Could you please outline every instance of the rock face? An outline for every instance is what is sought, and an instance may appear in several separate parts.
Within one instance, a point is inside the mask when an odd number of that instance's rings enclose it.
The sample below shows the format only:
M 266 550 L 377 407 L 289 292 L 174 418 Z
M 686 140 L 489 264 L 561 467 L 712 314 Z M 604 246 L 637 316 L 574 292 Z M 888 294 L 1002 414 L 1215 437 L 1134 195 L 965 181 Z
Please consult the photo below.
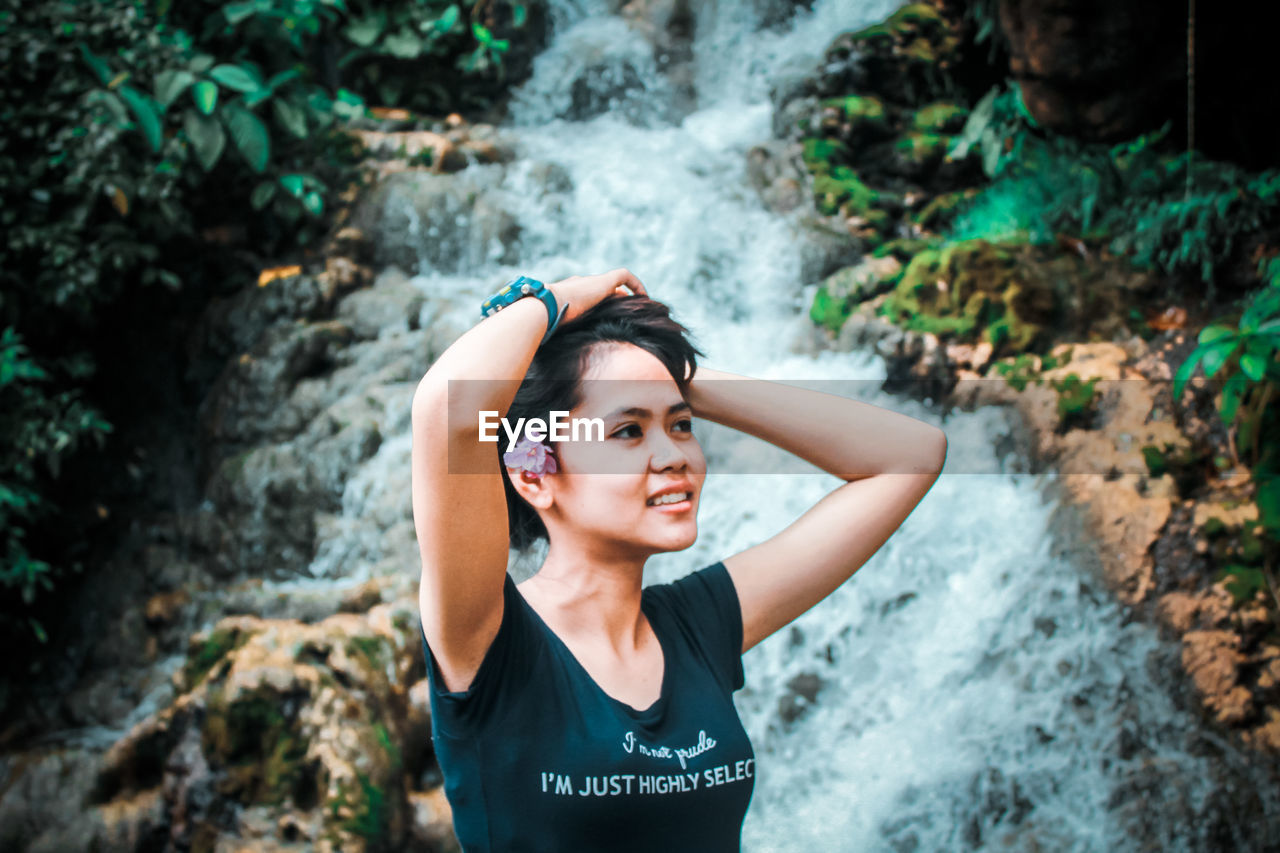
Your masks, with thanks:
M 1118 139 L 1160 126 L 1185 85 L 1185 17 L 1166 4 L 1145 0 L 1111 3 L 1065 4 L 1056 0 L 999 0 L 999 20 L 1010 46 L 1010 74 L 1020 82 L 1025 104 L 1040 123 L 1055 131 L 1096 139 Z
M 102 756 L 60 749 L 33 757 L 0 802 L 0 842 L 5 849 L 56 850 L 87 849 L 298 850 L 456 850 L 448 804 L 438 787 L 431 789 L 433 758 L 415 597 L 409 595 L 359 614 L 337 614 L 311 626 L 294 620 L 229 617 L 191 639 L 186 665 L 174 678 L 180 693 L 172 704 L 137 724 Z M 62 805 L 41 820 L 42 803 Z M 83 803 L 84 809 L 66 809 L 68 802 Z
M 1050 129 L 1088 139 L 1113 141 L 1147 132 L 1171 121 L 1173 137 L 1186 142 L 1188 5 L 1172 6 L 1152 0 L 1112 2 L 1065 3 L 1058 0 L 998 0 L 998 19 L 1009 46 L 1011 75 L 1020 82 L 1026 104 L 1037 120 Z M 1198 4 L 1195 22 L 1195 145 L 1211 157 L 1235 161 L 1255 169 L 1280 164 L 1280 156 L 1268 142 L 1270 128 L 1280 120 L 1280 107 L 1274 99 L 1260 98 L 1256 82 L 1268 73 L 1270 24 L 1242 17 L 1243 8 L 1233 4 Z

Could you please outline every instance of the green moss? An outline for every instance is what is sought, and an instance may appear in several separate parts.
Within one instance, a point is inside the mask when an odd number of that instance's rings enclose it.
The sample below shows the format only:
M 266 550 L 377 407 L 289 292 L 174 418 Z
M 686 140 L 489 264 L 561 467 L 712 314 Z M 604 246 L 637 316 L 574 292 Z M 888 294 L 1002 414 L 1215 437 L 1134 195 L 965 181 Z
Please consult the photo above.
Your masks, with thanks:
M 809 315 L 812 322 L 833 332 L 837 333 L 850 314 L 850 306 L 847 300 L 834 297 L 824 288 L 819 287 L 814 296 Z
M 199 643 L 188 652 L 188 658 L 183 671 L 184 682 L 189 688 L 194 686 L 212 669 L 232 651 L 247 641 L 248 637 L 237 629 L 214 629 L 204 641 Z
M 338 796 L 329 801 L 329 816 L 337 821 L 345 808 L 351 812 L 351 816 L 341 821 L 339 825 L 343 830 L 363 838 L 375 845 L 383 843 L 387 832 L 389 815 L 389 805 L 384 791 L 363 773 L 357 771 L 358 790 L 351 790 L 348 786 L 339 785 Z
M 934 236 L 916 238 L 896 238 L 888 240 L 880 245 L 871 253 L 872 257 L 886 257 L 892 255 L 907 264 L 913 257 L 926 249 L 936 248 L 942 244 L 941 238 Z
M 938 161 L 944 156 L 951 142 L 951 137 L 929 132 L 911 132 L 900 137 L 895 143 L 895 150 L 904 158 L 918 164 L 925 164 Z
M 971 340 L 988 340 L 996 350 L 1025 351 L 1041 338 L 1046 323 L 1053 318 L 1057 300 L 1051 283 L 1021 269 L 1010 250 L 978 239 L 924 250 L 911 260 L 896 287 L 881 308 L 883 314 L 905 328 Z
M 349 638 L 346 643 L 346 650 L 349 655 L 356 656 L 361 656 L 368 660 L 374 669 L 381 669 L 384 662 L 384 655 L 386 651 L 383 641 L 373 637 L 355 636 Z
M 399 769 L 402 764 L 402 760 L 401 751 L 392 738 L 389 730 L 384 723 L 379 722 L 374 724 L 374 730 L 380 744 L 388 754 L 390 761 L 390 766 L 393 771 Z
M 844 117 L 856 128 L 860 126 L 869 126 L 877 128 L 887 127 L 886 111 L 881 100 L 875 96 L 865 95 L 850 95 L 842 97 L 827 98 L 821 102 L 821 106 L 838 108 Z
M 903 39 L 912 37 L 917 33 L 936 33 L 945 29 L 945 24 L 937 10 L 930 3 L 909 3 L 901 7 L 884 21 L 853 33 L 848 37 L 853 41 L 885 42 L 895 39 Z
M 912 128 L 917 131 L 944 134 L 950 134 L 960 132 L 970 111 L 952 101 L 943 100 L 932 103 L 916 111 L 911 120 Z
M 802 159 L 809 171 L 816 175 L 826 173 L 832 169 L 832 159 L 847 153 L 847 147 L 839 140 L 816 136 L 809 136 L 802 139 Z
M 307 754 L 308 742 L 280 710 L 286 699 L 266 689 L 237 697 L 230 705 L 224 700 L 222 689 L 211 690 L 202 736 L 204 751 L 225 765 L 227 775 L 223 793 L 242 802 L 279 804 L 294 791 L 302 771 L 301 763 Z
M 996 374 L 1004 377 L 1009 384 L 1016 390 L 1020 392 L 1024 390 L 1028 384 L 1041 384 L 1042 380 L 1037 369 L 1034 356 L 1024 353 L 1011 358 L 1003 359 L 995 364 L 993 369 Z
M 814 195 L 819 211 L 826 215 L 832 215 L 844 206 L 848 212 L 865 215 L 877 201 L 879 196 L 875 190 L 867 186 L 852 169 L 842 165 L 833 167 L 829 174 L 817 174 L 814 180 Z
M 963 208 L 965 204 L 977 194 L 977 189 L 971 188 L 942 194 L 935 197 L 927 204 L 912 216 L 912 221 L 922 229 L 938 230 L 945 227 Z
M 1095 389 L 1098 378 L 1083 380 L 1077 373 L 1069 373 L 1064 377 L 1052 379 L 1049 385 L 1058 392 L 1057 411 L 1064 428 L 1075 426 L 1087 426 L 1087 421 L 1093 412 L 1096 394 Z

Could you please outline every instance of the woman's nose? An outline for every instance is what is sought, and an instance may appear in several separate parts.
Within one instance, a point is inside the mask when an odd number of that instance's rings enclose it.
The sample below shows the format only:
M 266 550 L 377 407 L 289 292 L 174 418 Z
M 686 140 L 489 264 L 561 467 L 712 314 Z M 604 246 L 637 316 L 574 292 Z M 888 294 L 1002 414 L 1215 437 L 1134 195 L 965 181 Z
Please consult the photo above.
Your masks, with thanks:
M 661 471 L 670 468 L 682 469 L 688 466 L 690 461 L 689 454 L 692 449 L 690 441 L 678 442 L 668 435 L 664 434 L 655 439 L 655 446 L 653 450 L 652 464 L 656 470 Z

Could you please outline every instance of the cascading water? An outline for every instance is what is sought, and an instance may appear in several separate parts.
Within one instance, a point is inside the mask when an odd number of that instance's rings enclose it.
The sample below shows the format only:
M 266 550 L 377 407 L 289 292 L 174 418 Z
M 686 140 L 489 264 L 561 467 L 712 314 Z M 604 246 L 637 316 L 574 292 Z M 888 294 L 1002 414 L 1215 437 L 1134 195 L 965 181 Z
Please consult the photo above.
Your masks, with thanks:
M 948 467 L 924 500 L 875 556 L 831 596 L 745 655 L 746 686 L 735 698 L 757 754 L 756 788 L 742 837 L 745 851 L 1017 849 L 1032 850 L 1213 849 L 1214 839 L 1258 838 L 1257 828 L 1227 826 L 1219 782 L 1242 758 L 1200 726 L 1170 696 L 1159 670 L 1175 668 L 1176 649 L 1146 624 L 1133 622 L 1100 586 L 1051 550 L 1051 503 L 1043 497 L 1049 477 L 1008 473 L 993 440 L 1009 431 L 1002 413 L 985 410 L 948 418 Z M 816 61 L 833 35 L 886 17 L 894 2 L 818 2 L 794 15 L 786 32 L 757 29 L 751 3 L 697 2 L 693 64 L 697 109 L 674 123 L 667 118 L 672 89 L 644 39 L 600 2 L 552 2 L 555 36 L 514 98 L 505 131 L 519 141 L 518 159 L 507 165 L 472 165 L 466 175 L 520 224 L 515 263 L 434 269 L 425 254 L 413 282 L 431 298 L 432 321 L 463 329 L 477 321 L 475 305 L 499 283 L 522 272 L 549 281 L 626 266 L 692 330 L 711 367 L 786 382 L 849 380 L 863 399 L 935 423 L 939 419 L 920 404 L 876 392 L 885 366 L 873 353 L 802 355 L 787 348 L 807 319 L 800 242 L 792 222 L 763 208 L 745 178 L 744 153 L 770 135 L 769 82 L 787 64 Z M 697 544 L 688 551 L 653 557 L 646 582 L 668 581 L 778 533 L 839 483 L 824 474 L 734 472 L 733 446 L 711 442 Z M 408 395 L 396 405 L 387 404 L 387 441 L 348 483 L 343 510 L 311 569 L 318 577 L 357 577 L 388 557 L 387 529 L 408 523 Z M 539 172 L 547 162 L 563 167 L 572 188 L 549 196 Z M 594 96 L 604 105 L 592 118 L 564 118 Z M 527 573 L 539 560 L 532 554 L 516 566 Z M 479 256 L 501 257 L 494 244 Z

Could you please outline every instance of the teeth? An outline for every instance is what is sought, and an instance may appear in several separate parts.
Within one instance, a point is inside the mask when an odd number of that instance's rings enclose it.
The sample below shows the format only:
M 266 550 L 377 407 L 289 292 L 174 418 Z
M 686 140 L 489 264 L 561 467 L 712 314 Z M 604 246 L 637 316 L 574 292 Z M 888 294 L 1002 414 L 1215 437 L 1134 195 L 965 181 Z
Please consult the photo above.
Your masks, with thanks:
M 678 503 L 691 497 L 690 493 L 685 492 L 679 493 L 671 493 L 648 501 L 649 506 L 657 505 Z

